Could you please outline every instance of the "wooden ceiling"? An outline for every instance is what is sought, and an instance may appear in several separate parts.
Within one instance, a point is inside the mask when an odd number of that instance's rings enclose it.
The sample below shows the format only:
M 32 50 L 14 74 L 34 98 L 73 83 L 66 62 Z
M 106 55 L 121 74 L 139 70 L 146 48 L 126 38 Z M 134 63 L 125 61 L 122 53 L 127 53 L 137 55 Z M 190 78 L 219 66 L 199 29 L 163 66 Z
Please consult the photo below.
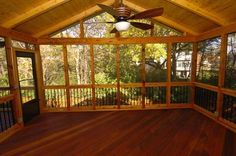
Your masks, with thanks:
M 0 0 L 0 26 L 6 28 L 12 29 L 21 32 L 37 37 L 45 36 L 61 29 L 97 12 L 101 10 L 95 5 L 98 3 L 102 3 L 108 5 L 112 5 L 115 0 L 26 0 Z M 235 12 L 236 8 L 236 0 L 159 0 L 123 0 L 125 5 L 138 12 L 157 7 L 164 7 L 164 13 L 161 17 L 153 18 L 158 21 L 188 34 L 197 35 L 208 31 L 214 29 L 231 24 L 236 23 L 236 16 Z

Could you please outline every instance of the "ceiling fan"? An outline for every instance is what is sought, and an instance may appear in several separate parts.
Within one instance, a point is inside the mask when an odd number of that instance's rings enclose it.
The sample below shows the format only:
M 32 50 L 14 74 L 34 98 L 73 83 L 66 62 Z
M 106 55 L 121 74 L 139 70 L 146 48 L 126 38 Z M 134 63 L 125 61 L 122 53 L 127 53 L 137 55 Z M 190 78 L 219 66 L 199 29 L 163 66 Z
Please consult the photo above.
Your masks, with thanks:
M 117 22 L 105 22 L 108 23 L 113 23 L 115 24 L 115 28 L 109 33 L 115 33 L 119 31 L 123 31 L 128 30 L 129 26 L 131 25 L 137 28 L 144 30 L 153 29 L 154 27 L 153 25 L 137 22 L 133 22 L 129 20 L 140 19 L 144 19 L 159 16 L 163 14 L 164 9 L 162 8 L 156 8 L 148 10 L 132 15 L 131 14 L 131 9 L 130 9 L 123 4 L 122 0 L 119 3 L 119 7 L 115 8 L 101 4 L 97 4 L 102 10 L 108 13 L 114 17 L 116 21 Z

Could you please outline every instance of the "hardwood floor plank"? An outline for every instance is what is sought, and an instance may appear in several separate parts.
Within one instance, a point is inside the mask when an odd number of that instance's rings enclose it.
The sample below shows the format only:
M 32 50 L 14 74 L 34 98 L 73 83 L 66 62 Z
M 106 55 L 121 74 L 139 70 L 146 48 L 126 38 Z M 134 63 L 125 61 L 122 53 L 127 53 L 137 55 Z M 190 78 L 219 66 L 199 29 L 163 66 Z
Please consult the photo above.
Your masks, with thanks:
M 235 154 L 236 144 L 236 134 L 223 127 L 212 120 L 193 110 L 189 109 L 179 109 L 177 110 L 156 110 L 134 111 L 105 112 L 63 113 L 47 113 L 41 115 L 30 123 L 22 130 L 7 140 L 0 144 L 0 155 L 31 155 L 35 156 L 40 155 L 83 155 L 88 156 L 93 155 L 112 156 L 118 155 L 141 156 L 145 155 L 150 156 L 228 156 Z

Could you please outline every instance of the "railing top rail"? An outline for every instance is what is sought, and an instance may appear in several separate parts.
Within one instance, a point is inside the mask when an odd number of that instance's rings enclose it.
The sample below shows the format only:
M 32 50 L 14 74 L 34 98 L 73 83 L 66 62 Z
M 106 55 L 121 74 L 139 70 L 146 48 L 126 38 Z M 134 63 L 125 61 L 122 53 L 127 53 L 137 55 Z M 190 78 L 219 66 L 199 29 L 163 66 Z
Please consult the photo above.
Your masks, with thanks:
M 10 101 L 14 99 L 14 95 L 12 94 L 2 97 L 0 97 L 0 105 L 6 102 Z

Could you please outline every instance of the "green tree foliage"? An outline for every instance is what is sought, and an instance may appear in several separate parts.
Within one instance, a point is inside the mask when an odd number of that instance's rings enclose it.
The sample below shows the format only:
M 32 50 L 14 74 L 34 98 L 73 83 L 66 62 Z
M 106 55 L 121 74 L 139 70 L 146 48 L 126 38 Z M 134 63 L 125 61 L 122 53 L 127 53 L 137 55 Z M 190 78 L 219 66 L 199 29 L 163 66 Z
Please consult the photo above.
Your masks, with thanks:
M 113 45 L 94 45 L 94 55 L 95 73 L 95 83 L 98 84 L 111 84 L 116 83 L 117 79 L 116 64 L 116 47 Z
M 80 36 L 80 24 L 77 24 L 73 26 L 61 31 L 56 33 L 52 35 L 52 38 L 79 38 Z
M 69 75 L 70 83 L 71 85 L 84 84 L 91 84 L 91 70 L 90 66 L 91 62 L 90 55 L 90 47 L 87 45 L 68 45 L 67 47 L 68 55 L 69 71 Z
M 46 86 L 51 85 L 64 85 L 65 83 L 64 70 L 63 51 L 62 46 L 56 45 L 41 45 L 40 48 L 41 55 L 42 61 L 43 71 L 43 75 L 44 83 Z
M 0 38 L 0 42 L 2 42 L 2 44 L 0 46 L 0 87 L 9 87 L 8 72 L 7 67 L 6 52 L 4 44 L 4 39 L 2 38 Z
M 146 78 L 146 82 L 166 82 L 167 78 L 167 73 L 166 69 L 167 69 L 166 65 L 167 61 L 167 49 L 166 44 L 146 44 L 145 49 L 145 62 Z
M 113 25 L 110 23 L 104 23 L 107 22 L 114 22 L 114 18 L 109 14 L 106 12 L 96 16 L 89 19 L 84 22 L 84 33 L 85 37 L 92 38 L 105 38 L 114 37 L 115 35 L 110 33 L 110 32 L 113 28 Z
M 120 50 L 120 71 L 120 76 L 121 74 L 120 81 L 123 83 L 128 83 L 141 82 L 141 76 L 140 72 L 141 68 L 141 54 L 142 46 L 138 44 L 130 44 L 126 45 L 121 45 Z

